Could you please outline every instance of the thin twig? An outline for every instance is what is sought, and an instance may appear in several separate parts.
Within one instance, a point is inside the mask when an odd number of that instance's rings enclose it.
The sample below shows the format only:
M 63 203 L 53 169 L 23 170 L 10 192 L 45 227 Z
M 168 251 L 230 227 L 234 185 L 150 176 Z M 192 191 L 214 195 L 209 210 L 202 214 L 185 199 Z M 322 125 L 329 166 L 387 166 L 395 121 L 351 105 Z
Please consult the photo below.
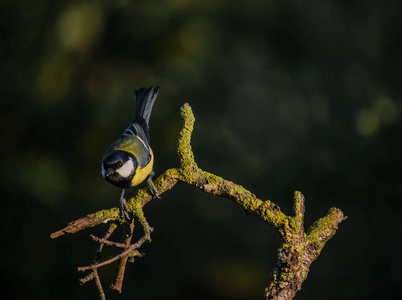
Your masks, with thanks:
M 94 269 L 95 277 L 96 284 L 101 298 L 101 300 L 106 300 L 106 298 L 103 288 L 101 284 L 100 277 L 99 277 L 97 269 Z
M 116 229 L 117 228 L 117 224 L 115 223 L 111 223 L 113 224 L 110 224 L 108 229 L 98 247 L 94 258 L 94 264 L 98 263 L 101 257 L 101 253 L 105 244 L 104 240 L 105 241 L 109 240 L 108 239 L 113 233 Z
M 134 250 L 135 250 L 143 245 L 146 241 L 151 241 L 150 237 L 151 227 L 148 225 L 144 227 L 144 230 L 147 230 L 146 234 L 141 238 L 134 244 L 132 245 L 126 250 L 112 258 L 103 262 L 94 264 L 87 266 L 81 267 L 77 267 L 78 271 L 84 271 L 89 269 L 98 268 L 109 264 L 123 257 L 128 255 Z
M 100 224 L 108 222 L 112 220 L 119 220 L 119 208 L 112 208 L 110 209 L 97 212 L 97 213 L 86 216 L 71 222 L 64 228 L 58 231 L 51 234 L 50 237 L 53 239 L 61 236 L 65 234 L 73 234 L 78 232 L 89 227 L 93 227 Z
M 81 285 L 82 285 L 88 282 L 89 281 L 93 280 L 95 278 L 95 274 L 96 273 L 92 272 L 90 273 L 86 276 L 80 279 L 79 280 Z
M 100 279 L 97 269 L 98 268 L 93 268 L 91 273 L 89 274 L 85 277 L 81 279 L 80 280 L 80 284 L 84 284 L 89 281 L 95 279 L 96 284 L 98 289 L 101 300 L 106 300 L 106 298 Z M 105 243 L 100 241 L 100 245 L 99 245 L 95 254 L 94 260 L 94 264 L 98 263 L 101 257 L 101 253 L 103 249 L 103 247 Z M 118 226 L 114 223 L 112 223 L 105 234 L 103 239 L 99 240 L 103 240 L 107 241 L 107 240 Z
M 117 264 L 116 269 L 116 274 L 114 283 L 112 285 L 112 289 L 113 289 L 117 290 L 120 294 L 122 291 L 122 287 L 128 256 L 123 256 L 125 257 L 120 258 Z M 134 231 L 134 217 L 131 222 L 132 223 L 126 223 L 124 227 L 124 230 L 122 236 L 122 244 L 127 248 L 130 246 Z
M 104 238 L 100 238 L 95 236 L 92 234 L 88 235 L 95 241 L 101 243 L 102 247 L 104 245 L 108 246 L 112 246 L 120 248 L 128 248 L 126 244 L 122 243 L 121 243 L 110 241 Z

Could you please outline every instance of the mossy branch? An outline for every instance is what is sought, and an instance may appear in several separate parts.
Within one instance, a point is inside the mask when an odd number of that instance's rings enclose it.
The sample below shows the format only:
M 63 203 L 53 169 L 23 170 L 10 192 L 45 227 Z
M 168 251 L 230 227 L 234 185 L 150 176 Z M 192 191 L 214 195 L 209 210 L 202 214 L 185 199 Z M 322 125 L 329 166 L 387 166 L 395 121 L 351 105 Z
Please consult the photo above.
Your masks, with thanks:
M 292 299 L 307 277 L 311 263 L 318 257 L 327 241 L 335 234 L 339 224 L 346 218 L 340 209 L 332 208 L 327 212 L 329 213 L 309 227 L 306 234 L 304 227 L 305 199 L 301 192 L 295 191 L 292 215 L 288 216 L 281 211 L 279 206 L 268 200 L 260 200 L 252 193 L 243 187 L 223 178 L 202 170 L 196 164 L 191 146 L 191 137 L 194 127 L 195 118 L 189 105 L 185 104 L 181 109 L 181 116 L 183 123 L 178 142 L 178 153 L 180 160 L 180 167 L 169 169 L 159 176 L 155 182 L 155 186 L 160 195 L 170 189 L 179 181 L 192 185 L 207 193 L 229 199 L 242 207 L 246 212 L 257 216 L 270 225 L 278 232 L 282 240 L 282 245 L 278 252 L 278 266 L 273 272 L 271 281 L 265 292 L 265 299 Z M 97 267 L 119 260 L 121 266 L 117 274 L 118 279 L 112 286 L 120 291 L 124 274 L 125 263 L 128 257 L 141 256 L 137 250 L 144 242 L 149 241 L 152 228 L 148 225 L 142 210 L 143 206 L 152 200 L 152 195 L 148 188 L 142 188 L 127 203 L 128 207 L 133 213 L 134 219 L 142 224 L 145 234 L 137 243 L 131 244 L 133 225 L 129 235 L 125 236 L 122 243 L 107 242 L 107 239 L 94 238 L 102 245 L 117 245 L 122 249 L 120 254 L 109 260 L 101 263 L 97 261 L 92 265 L 80 268 L 80 270 L 94 269 L 93 277 L 100 283 L 99 278 L 96 271 Z M 121 217 L 117 208 L 112 208 L 94 213 L 69 223 L 66 227 L 52 234 L 50 238 L 55 238 L 68 233 L 72 234 L 103 223 L 124 224 L 125 220 Z

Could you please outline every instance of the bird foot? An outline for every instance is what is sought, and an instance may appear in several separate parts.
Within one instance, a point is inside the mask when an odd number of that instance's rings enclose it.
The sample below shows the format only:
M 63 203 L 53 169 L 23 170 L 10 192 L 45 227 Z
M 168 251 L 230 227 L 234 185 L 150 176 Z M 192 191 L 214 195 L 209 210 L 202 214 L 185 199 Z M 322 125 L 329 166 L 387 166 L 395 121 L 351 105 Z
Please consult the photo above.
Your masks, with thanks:
M 156 197 L 160 199 L 160 196 L 151 178 L 149 177 L 147 181 L 148 187 L 151 193 L 154 197 Z
M 123 217 L 127 220 L 130 220 L 131 218 L 129 214 L 129 210 L 127 205 L 126 200 L 125 198 L 120 198 L 120 212 Z

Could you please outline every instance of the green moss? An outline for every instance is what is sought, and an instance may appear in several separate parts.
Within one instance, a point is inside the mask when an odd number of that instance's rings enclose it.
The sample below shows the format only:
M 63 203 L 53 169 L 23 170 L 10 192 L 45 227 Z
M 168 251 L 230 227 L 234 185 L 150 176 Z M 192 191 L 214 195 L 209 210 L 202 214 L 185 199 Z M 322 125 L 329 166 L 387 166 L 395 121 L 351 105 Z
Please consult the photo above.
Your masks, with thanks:
M 181 107 L 180 114 L 182 119 L 184 123 L 184 126 L 182 127 L 185 127 L 192 131 L 194 123 L 195 123 L 195 118 L 190 105 L 187 103 L 186 103 Z
M 163 175 L 164 175 L 163 179 L 170 178 L 177 178 L 179 176 L 179 172 L 178 169 L 174 168 L 170 169 L 169 169 L 165 171 Z
M 258 199 L 251 193 L 243 187 L 239 185 L 233 184 L 229 190 L 229 194 L 235 198 L 236 200 L 247 212 L 259 215 L 265 222 L 269 224 L 277 230 L 283 239 L 283 242 L 290 245 L 300 232 L 301 228 L 303 226 L 303 215 L 301 214 L 294 217 L 287 216 L 278 209 L 275 208 L 270 200 L 262 201 Z M 300 207 L 303 201 L 301 192 L 295 192 L 295 206 Z
M 135 219 L 142 223 L 145 222 L 145 217 L 143 212 L 141 203 L 145 193 L 147 197 L 148 195 L 149 194 L 142 190 L 140 190 L 138 194 L 135 197 L 131 198 L 127 204 L 129 209 L 131 210 Z
M 113 230 L 117 228 L 118 224 L 117 226 L 117 223 L 113 222 L 115 223 L 110 224 L 110 229 L 114 229 Z
M 230 195 L 235 198 L 238 203 L 242 205 L 244 209 L 251 213 L 255 211 L 258 207 L 259 205 L 260 204 L 255 202 L 255 197 L 247 190 L 242 186 L 231 183 L 228 182 L 230 186 L 229 187 L 229 192 L 228 190 L 229 195 Z
M 274 270 L 272 273 L 272 279 L 271 284 L 274 284 L 278 282 L 278 271 L 279 270 L 275 269 Z
M 191 135 L 193 130 L 195 119 L 190 106 L 186 103 L 181 109 L 181 115 L 183 123 L 183 126 L 179 136 L 178 147 L 178 152 L 180 159 L 181 168 L 180 169 L 181 178 L 180 179 L 190 184 L 194 183 L 195 179 L 197 178 L 197 174 L 200 170 L 198 169 L 197 165 L 194 160 L 194 157 L 191 146 Z
M 97 213 L 87 215 L 87 217 L 91 218 L 100 219 L 117 219 L 119 215 L 119 212 L 117 208 L 113 208 L 108 210 L 103 210 L 96 212 Z
M 170 179 L 175 179 L 179 178 L 179 170 L 174 168 L 166 170 L 160 177 L 159 177 L 157 181 L 155 181 L 155 187 L 159 190 L 166 190 L 168 184 Z
M 307 233 L 307 240 L 309 243 L 313 243 L 317 245 L 319 248 L 323 247 L 323 244 L 320 238 L 320 235 L 326 235 L 331 234 L 333 227 L 336 222 L 337 213 L 337 209 L 335 208 L 330 208 L 326 216 L 320 219 L 310 226 Z
M 145 216 L 141 207 L 140 206 L 136 208 L 133 212 L 133 213 L 137 220 L 141 223 L 145 223 L 146 221 L 146 220 Z
M 183 169 L 185 168 L 189 168 L 192 166 L 196 166 L 194 159 L 194 156 L 192 151 L 190 141 L 191 143 L 190 138 L 186 139 L 187 138 L 181 138 L 179 139 L 178 148 L 178 152 L 180 159 L 181 168 Z
M 202 174 L 205 179 L 206 179 L 208 184 L 215 185 L 215 186 L 219 184 L 223 179 L 223 178 L 218 176 L 205 171 L 203 171 Z
M 301 208 L 303 205 L 304 199 L 303 199 L 304 197 L 300 191 L 295 191 L 294 194 L 294 201 L 293 210 L 295 214 L 296 215 L 301 213 Z
M 248 198 L 252 198 L 251 193 L 243 187 L 243 186 L 232 183 L 229 192 L 232 195 L 240 196 L 239 197 L 245 200 Z
M 178 152 L 181 159 L 181 163 L 182 167 L 189 166 L 194 163 L 194 159 L 190 144 L 191 140 L 191 135 L 193 130 L 195 119 L 190 106 L 186 103 L 181 109 L 181 115 L 183 123 L 182 131 L 180 131 L 178 145 Z
M 286 232 L 288 229 L 288 220 L 286 215 L 282 213 L 279 209 L 275 212 L 272 208 L 272 204 L 269 200 L 267 201 L 262 201 L 258 199 L 250 192 L 243 187 L 239 185 L 233 184 L 229 191 L 229 194 L 235 197 L 237 201 L 247 211 L 256 214 L 262 218 L 266 222 L 272 226 L 279 231 L 282 237 L 286 236 Z
M 197 166 L 195 163 L 191 166 L 191 164 L 189 165 L 188 166 L 186 161 L 185 163 L 182 163 L 182 167 L 180 169 L 180 180 L 190 184 L 193 184 L 197 178 L 200 171 L 201 171 Z
M 261 208 L 261 217 L 262 217 L 264 221 L 268 223 L 279 231 L 282 237 L 285 235 L 285 231 L 288 226 L 287 224 L 288 224 L 287 216 L 280 211 L 274 212 L 270 209 L 271 203 L 268 206 L 265 201 L 264 204 Z
M 300 232 L 302 225 L 303 227 L 302 220 L 303 220 L 301 216 L 298 216 L 294 217 L 288 217 L 290 228 L 292 230 L 292 234 L 298 234 Z

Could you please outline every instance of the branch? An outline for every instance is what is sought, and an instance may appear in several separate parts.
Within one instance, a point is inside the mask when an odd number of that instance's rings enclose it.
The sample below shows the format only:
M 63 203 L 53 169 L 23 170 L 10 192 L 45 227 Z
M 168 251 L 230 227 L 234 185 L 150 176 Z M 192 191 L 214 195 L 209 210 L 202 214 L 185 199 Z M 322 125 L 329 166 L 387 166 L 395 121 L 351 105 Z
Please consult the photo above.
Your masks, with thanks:
M 89 281 L 94 279 L 96 283 L 100 296 L 102 300 L 106 300 L 106 298 L 100 279 L 97 269 L 98 268 L 94 268 L 90 274 L 80 280 L 81 285 L 82 285 Z M 101 241 L 99 246 L 96 252 L 94 260 L 94 264 L 98 263 L 101 257 L 101 253 L 105 244 L 105 243 Z M 109 228 L 105 234 L 103 239 L 99 240 L 103 240 L 107 241 L 107 240 L 112 234 L 117 227 L 116 223 L 111 223 L 113 224 L 110 224 Z
M 179 181 L 192 185 L 204 192 L 231 200 L 241 206 L 247 213 L 255 215 L 274 228 L 279 234 L 282 240 L 282 245 L 278 252 L 278 266 L 273 272 L 271 281 L 265 292 L 265 299 L 292 299 L 307 277 L 311 263 L 318 257 L 326 243 L 337 231 L 339 223 L 346 219 L 341 210 L 332 207 L 326 216 L 320 219 L 309 228 L 306 233 L 304 227 L 305 199 L 301 192 L 295 191 L 293 210 L 292 215 L 288 216 L 281 211 L 279 206 L 268 200 L 262 200 L 242 186 L 200 169 L 196 164 L 191 146 L 191 137 L 194 127 L 195 118 L 189 105 L 185 104 L 181 109 L 181 116 L 183 125 L 179 135 L 178 146 L 178 153 L 180 160 L 180 167 L 167 170 L 159 176 L 155 182 L 155 187 L 160 195 L 172 188 Z M 150 241 L 150 234 L 153 230 L 146 221 L 142 208 L 154 198 L 148 188 L 138 189 L 138 193 L 127 202 L 127 206 L 133 212 L 134 218 L 142 224 L 145 233 L 143 237 L 131 245 L 131 240 L 134 229 L 134 224 L 125 224 L 126 234 L 121 243 L 109 241 L 109 237 L 102 239 L 91 237 L 102 245 L 114 246 L 122 249 L 121 253 L 110 259 L 102 262 L 96 261 L 91 265 L 78 268 L 79 271 L 97 268 L 119 260 L 116 280 L 112 287 L 121 292 L 121 287 L 123 280 L 126 263 L 129 256 L 140 256 L 138 250 L 146 241 Z M 124 224 L 125 220 L 121 219 L 118 208 L 111 208 L 84 217 L 70 223 L 64 228 L 52 234 L 50 238 L 55 238 L 68 233 L 73 234 L 90 227 L 109 222 Z
M 138 252 L 134 251 L 137 249 L 141 247 L 146 241 L 150 241 L 150 234 L 152 230 L 150 230 L 151 226 L 150 228 L 148 224 L 144 227 L 145 235 L 136 243 L 131 245 L 125 250 L 120 254 L 108 260 L 104 261 L 101 263 L 97 262 L 91 265 L 82 267 L 78 267 L 78 271 L 83 271 L 91 269 L 99 268 L 99 267 L 107 265 L 117 260 L 127 256 L 131 254 L 133 256 L 140 256 Z

